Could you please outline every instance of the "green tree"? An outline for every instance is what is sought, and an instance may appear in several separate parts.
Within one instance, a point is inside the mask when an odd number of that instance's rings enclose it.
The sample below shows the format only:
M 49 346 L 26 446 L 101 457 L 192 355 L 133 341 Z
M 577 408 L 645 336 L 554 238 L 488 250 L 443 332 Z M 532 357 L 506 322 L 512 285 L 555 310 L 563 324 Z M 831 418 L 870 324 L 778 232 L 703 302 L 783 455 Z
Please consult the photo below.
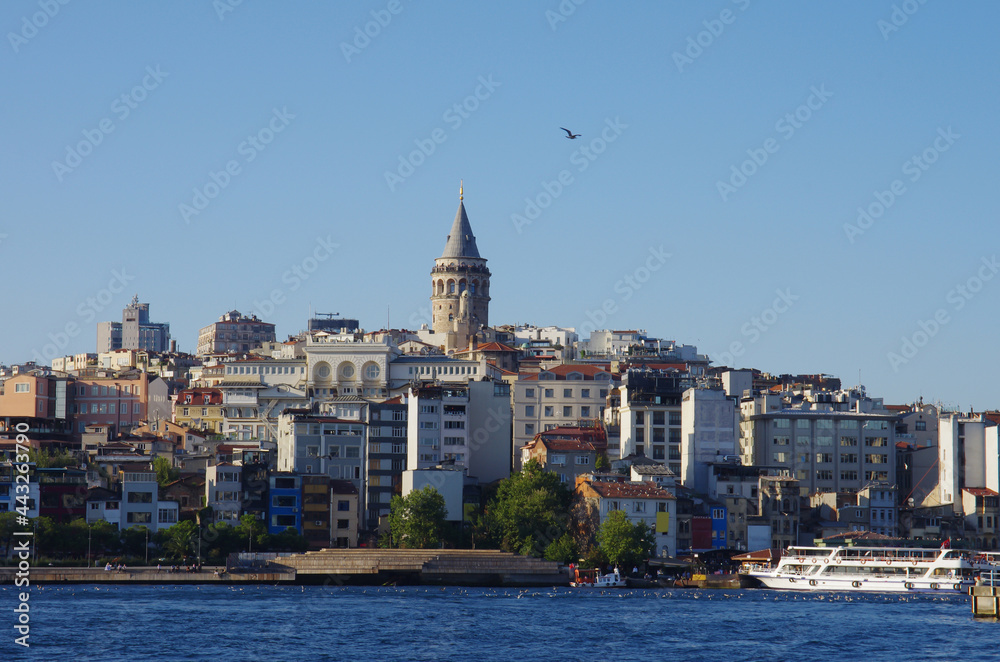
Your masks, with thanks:
M 44 449 L 35 450 L 34 448 L 28 450 L 29 462 L 33 462 L 37 468 L 45 468 L 74 467 L 78 466 L 78 460 L 68 451 L 62 450 L 52 453 Z
M 166 458 L 158 455 L 154 460 L 153 464 L 157 479 L 157 482 L 160 487 L 164 487 L 178 478 L 181 472 Z
M 601 452 L 597 457 L 595 461 L 595 470 L 600 471 L 605 471 L 610 469 L 610 463 L 606 453 Z
M 577 544 L 571 535 L 567 532 L 547 546 L 543 557 L 547 560 L 560 562 L 565 564 L 578 561 L 579 557 L 579 549 Z
M 240 537 L 244 544 L 243 548 L 245 549 L 249 546 L 248 551 L 264 551 L 264 544 L 263 536 L 267 535 L 266 529 L 262 521 L 258 519 L 252 514 L 246 513 L 240 517 L 240 522 L 235 528 L 236 532 Z
M 147 558 L 147 542 L 155 542 L 154 536 L 150 530 L 145 526 L 139 526 L 137 527 L 130 527 L 123 530 L 121 535 L 122 547 L 122 551 L 125 556 L 142 559 Z
M 390 530 L 389 546 L 396 547 L 418 549 L 425 549 L 439 546 L 444 532 L 447 510 L 443 496 L 433 486 L 427 485 L 423 489 L 411 491 L 405 498 L 395 494 L 391 501 L 389 518 Z
M 568 528 L 571 493 L 561 482 L 556 474 L 544 471 L 538 461 L 532 460 L 525 464 L 521 471 L 500 482 L 494 497 L 488 502 L 485 515 L 485 523 L 490 536 L 501 549 L 528 555 L 541 556 L 551 543 L 561 538 Z
M 624 511 L 617 510 L 609 513 L 599 528 L 597 534 L 597 541 L 601 551 L 612 565 L 623 567 L 636 566 L 646 560 L 653 552 L 655 540 L 652 530 L 644 523 L 631 524 Z
M 11 542 L 14 532 L 24 530 L 24 527 L 17 525 L 16 521 L 17 513 L 13 511 L 0 513 L 0 540 L 3 544 L 3 559 L 8 558 Z
M 187 520 L 175 524 L 164 531 L 164 535 L 160 537 L 158 532 L 158 542 L 166 554 L 173 558 L 182 559 L 195 551 L 197 541 L 198 527 L 194 522 Z

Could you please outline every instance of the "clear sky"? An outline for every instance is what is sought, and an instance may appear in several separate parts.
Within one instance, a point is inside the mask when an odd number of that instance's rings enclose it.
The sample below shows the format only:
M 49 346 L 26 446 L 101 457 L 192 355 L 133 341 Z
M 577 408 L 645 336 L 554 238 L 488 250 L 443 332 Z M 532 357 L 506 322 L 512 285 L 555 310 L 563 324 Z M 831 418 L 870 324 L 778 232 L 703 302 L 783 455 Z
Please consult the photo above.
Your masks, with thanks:
M 94 351 L 97 321 L 117 320 L 134 293 L 151 305 L 152 320 L 168 322 L 181 351 L 195 351 L 198 329 L 234 308 L 275 323 L 280 339 L 304 329 L 310 310 L 359 318 L 364 328 L 413 327 L 428 319 L 429 269 L 444 246 L 464 178 L 466 209 L 492 276 L 491 322 L 630 329 L 694 345 L 721 363 L 782 373 L 829 373 L 898 404 L 920 398 L 980 409 L 1000 407 L 995 369 L 998 364 L 997 185 L 1000 4 L 985 1 L 711 2 L 344 2 L 109 2 L 6 0 L 0 5 L 0 132 L 2 303 L 0 362 L 11 364 L 44 355 Z M 569 141 L 560 126 L 583 135 Z

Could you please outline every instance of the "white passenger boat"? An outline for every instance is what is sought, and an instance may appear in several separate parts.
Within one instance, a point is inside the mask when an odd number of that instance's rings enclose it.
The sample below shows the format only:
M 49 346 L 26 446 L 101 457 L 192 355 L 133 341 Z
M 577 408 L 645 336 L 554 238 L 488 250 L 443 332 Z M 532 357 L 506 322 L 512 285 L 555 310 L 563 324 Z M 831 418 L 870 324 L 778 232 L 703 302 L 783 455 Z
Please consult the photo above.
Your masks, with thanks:
M 865 547 L 802 547 L 792 546 L 786 550 L 774 569 L 755 568 L 745 573 L 756 578 L 768 588 L 789 590 L 826 591 L 912 592 L 965 592 L 974 583 L 975 569 L 971 561 L 971 553 L 963 550 Z

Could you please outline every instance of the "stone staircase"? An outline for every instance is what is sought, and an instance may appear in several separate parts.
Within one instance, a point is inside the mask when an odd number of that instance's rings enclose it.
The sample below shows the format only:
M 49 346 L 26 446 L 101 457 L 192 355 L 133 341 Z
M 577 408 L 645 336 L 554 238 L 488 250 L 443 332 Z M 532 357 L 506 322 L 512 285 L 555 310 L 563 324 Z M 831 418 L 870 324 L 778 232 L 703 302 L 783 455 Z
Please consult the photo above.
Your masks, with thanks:
M 339 580 L 363 583 L 413 582 L 420 583 L 446 583 L 460 585 L 543 585 L 564 584 L 568 583 L 568 575 L 560 571 L 558 563 L 494 550 L 452 550 L 364 549 L 325 549 L 299 554 L 280 556 L 275 562 L 295 570 L 299 581 L 306 581 L 309 576 L 315 577 L 326 576 Z

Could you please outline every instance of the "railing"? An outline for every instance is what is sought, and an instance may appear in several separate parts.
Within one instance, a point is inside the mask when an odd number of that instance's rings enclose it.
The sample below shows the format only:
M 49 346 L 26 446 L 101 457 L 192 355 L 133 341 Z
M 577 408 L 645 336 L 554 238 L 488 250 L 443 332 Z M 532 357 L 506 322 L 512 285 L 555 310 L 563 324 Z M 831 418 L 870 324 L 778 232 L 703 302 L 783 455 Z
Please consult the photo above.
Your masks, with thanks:
M 994 570 L 987 571 L 981 571 L 978 584 L 983 586 L 994 587 L 1000 587 L 1000 571 Z

